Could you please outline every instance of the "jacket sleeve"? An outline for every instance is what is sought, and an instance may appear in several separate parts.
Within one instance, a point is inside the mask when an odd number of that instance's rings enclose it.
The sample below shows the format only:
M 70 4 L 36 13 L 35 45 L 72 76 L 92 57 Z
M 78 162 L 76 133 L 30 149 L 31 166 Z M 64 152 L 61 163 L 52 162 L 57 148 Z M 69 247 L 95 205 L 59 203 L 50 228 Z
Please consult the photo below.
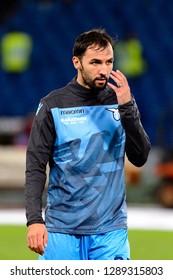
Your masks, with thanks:
M 35 223 L 44 223 L 42 216 L 42 197 L 45 186 L 46 180 L 46 168 L 47 164 L 50 160 L 50 158 L 55 137 L 55 132 L 54 125 L 51 113 L 44 102 L 41 102 L 40 104 L 33 122 L 29 139 L 26 154 L 26 161 L 25 184 L 25 203 L 26 211 L 27 225 Z
M 122 125 L 125 131 L 126 136 L 125 151 L 129 161 L 133 164 L 138 167 L 140 167 L 146 163 L 149 153 L 151 147 L 149 138 L 144 129 L 141 123 L 139 110 L 135 101 L 133 97 L 132 100 L 124 105 L 119 105 L 119 109 Z

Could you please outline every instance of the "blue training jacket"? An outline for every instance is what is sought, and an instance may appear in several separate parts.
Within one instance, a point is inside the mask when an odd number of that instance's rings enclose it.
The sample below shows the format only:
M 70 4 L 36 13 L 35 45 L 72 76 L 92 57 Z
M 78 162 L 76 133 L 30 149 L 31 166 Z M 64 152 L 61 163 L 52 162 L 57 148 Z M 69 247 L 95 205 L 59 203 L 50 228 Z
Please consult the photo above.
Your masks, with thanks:
M 78 84 L 75 78 L 63 88 L 53 91 L 47 96 L 41 99 L 32 127 L 27 149 L 26 176 L 25 189 L 27 225 L 35 223 L 44 223 L 42 215 L 42 197 L 46 179 L 46 166 L 48 162 L 50 167 L 49 178 L 47 193 L 47 202 L 45 216 L 45 221 L 48 231 L 73 234 L 97 234 L 127 227 L 126 192 L 124 178 L 124 157 L 126 153 L 129 160 L 136 166 L 141 166 L 146 162 L 150 148 L 150 143 L 147 135 L 142 126 L 138 109 L 133 96 L 132 101 L 120 106 L 117 103 L 116 93 L 108 86 L 105 90 L 95 91 L 85 88 Z

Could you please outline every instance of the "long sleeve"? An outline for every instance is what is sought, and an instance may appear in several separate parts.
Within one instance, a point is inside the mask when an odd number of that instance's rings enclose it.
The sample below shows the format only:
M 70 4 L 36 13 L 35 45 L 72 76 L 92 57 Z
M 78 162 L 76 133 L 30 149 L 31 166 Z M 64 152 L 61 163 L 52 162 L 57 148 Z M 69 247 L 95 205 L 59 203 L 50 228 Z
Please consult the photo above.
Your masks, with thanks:
M 139 110 L 134 99 L 131 99 L 133 100 L 123 105 L 119 106 L 119 110 L 122 124 L 125 131 L 126 136 L 126 140 L 125 151 L 128 158 L 131 163 L 138 167 L 140 167 L 145 164 L 147 160 L 151 145 L 150 146 L 150 141 L 141 123 Z
M 25 199 L 26 209 L 27 225 L 34 223 L 44 223 L 42 216 L 42 197 L 45 185 L 46 179 L 46 168 L 47 164 L 50 160 L 51 150 L 52 152 L 52 147 L 55 135 L 53 121 L 51 116 L 51 112 L 47 108 L 46 104 L 40 102 L 39 109 L 37 113 L 33 122 L 27 149 L 26 158 L 26 169 L 25 192 Z

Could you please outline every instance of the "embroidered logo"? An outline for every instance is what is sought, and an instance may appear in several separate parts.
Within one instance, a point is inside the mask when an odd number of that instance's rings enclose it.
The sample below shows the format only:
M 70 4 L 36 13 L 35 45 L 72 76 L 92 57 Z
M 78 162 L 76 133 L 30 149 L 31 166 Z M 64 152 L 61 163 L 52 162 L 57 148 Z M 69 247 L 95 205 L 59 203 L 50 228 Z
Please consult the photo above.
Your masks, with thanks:
M 113 118 L 117 121 L 121 120 L 120 119 L 120 115 L 119 112 L 117 108 L 107 108 L 107 110 L 113 113 Z
M 36 113 L 36 116 L 43 105 L 42 103 L 39 103 Z

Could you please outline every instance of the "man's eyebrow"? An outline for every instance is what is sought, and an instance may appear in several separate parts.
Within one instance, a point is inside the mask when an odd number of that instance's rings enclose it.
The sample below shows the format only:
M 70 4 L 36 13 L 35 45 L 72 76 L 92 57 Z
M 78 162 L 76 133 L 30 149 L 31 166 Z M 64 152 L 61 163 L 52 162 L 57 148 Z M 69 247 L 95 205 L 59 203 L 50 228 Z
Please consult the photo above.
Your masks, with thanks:
M 94 62 L 102 62 L 102 59 L 96 58 L 92 58 L 90 61 L 91 63 Z M 108 62 L 110 61 L 113 62 L 114 60 L 113 56 L 112 58 L 111 56 L 110 58 L 105 61 Z
M 103 61 L 101 59 L 94 58 L 90 60 L 92 61 L 90 62 L 95 61 Z
M 93 58 L 94 59 L 92 59 L 88 62 L 90 63 L 93 64 L 91 63 L 96 63 L 101 64 L 102 62 L 102 60 Z

